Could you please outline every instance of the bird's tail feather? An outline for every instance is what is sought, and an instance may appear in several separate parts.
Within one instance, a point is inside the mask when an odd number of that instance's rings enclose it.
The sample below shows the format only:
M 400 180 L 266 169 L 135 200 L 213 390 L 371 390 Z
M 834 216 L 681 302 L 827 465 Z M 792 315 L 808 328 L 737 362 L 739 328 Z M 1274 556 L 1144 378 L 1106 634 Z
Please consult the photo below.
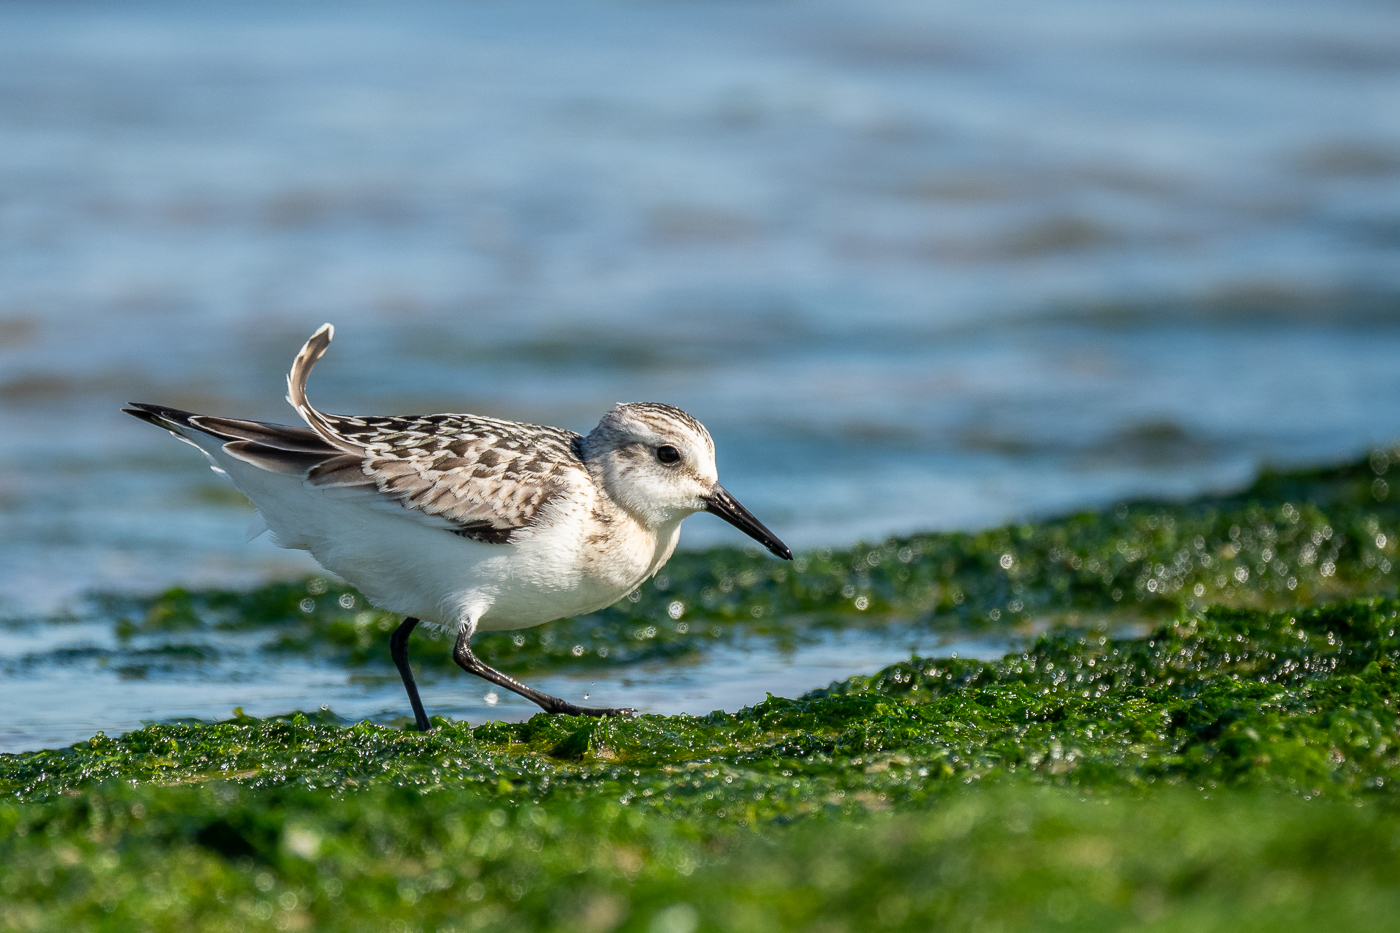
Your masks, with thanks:
M 246 441 L 289 452 L 333 456 L 343 452 L 341 448 L 327 443 L 317 433 L 304 428 L 198 414 L 166 406 L 143 403 L 130 403 L 123 411 L 161 428 L 179 433 L 195 430 L 227 442 Z
M 124 407 L 122 411 L 163 429 L 177 431 L 181 428 L 191 428 L 190 418 L 196 417 L 192 413 L 181 410 L 153 404 L 141 403 L 129 403 L 129 407 Z

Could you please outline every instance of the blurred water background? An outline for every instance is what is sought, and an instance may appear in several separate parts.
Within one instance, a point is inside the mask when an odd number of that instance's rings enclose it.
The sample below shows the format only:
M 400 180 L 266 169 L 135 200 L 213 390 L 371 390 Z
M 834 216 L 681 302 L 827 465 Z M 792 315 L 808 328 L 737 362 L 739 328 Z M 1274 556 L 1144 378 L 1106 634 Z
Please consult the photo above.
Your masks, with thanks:
M 972 528 L 1141 496 L 1182 496 L 1243 484 L 1260 465 L 1337 460 L 1400 434 L 1400 7 L 1370 0 L 1063 0 L 1057 3 L 806 0 L 698 2 L 6 2 L 0 5 L 0 579 L 0 617 L 81 613 L 83 593 L 253 583 L 312 571 L 306 555 L 243 541 L 248 509 L 188 448 L 116 411 L 126 401 L 153 401 L 214 413 L 291 422 L 281 380 L 295 348 L 323 320 L 339 332 L 310 389 L 321 408 L 350 413 L 474 412 L 586 430 L 617 400 L 661 400 L 685 407 L 712 429 L 725 485 L 794 547 L 837 545 L 913 530 Z M 686 523 L 685 546 L 748 542 L 724 524 L 702 515 Z

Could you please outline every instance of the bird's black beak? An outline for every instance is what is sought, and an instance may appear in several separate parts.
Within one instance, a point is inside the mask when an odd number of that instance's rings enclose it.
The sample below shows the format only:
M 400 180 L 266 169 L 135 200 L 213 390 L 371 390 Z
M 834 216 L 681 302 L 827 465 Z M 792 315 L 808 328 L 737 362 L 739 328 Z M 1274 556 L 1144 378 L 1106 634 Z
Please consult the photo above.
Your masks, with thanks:
M 711 494 L 703 499 L 706 504 L 706 511 L 716 515 L 761 543 L 774 554 L 783 559 L 792 560 L 791 550 L 723 488 L 716 483 Z

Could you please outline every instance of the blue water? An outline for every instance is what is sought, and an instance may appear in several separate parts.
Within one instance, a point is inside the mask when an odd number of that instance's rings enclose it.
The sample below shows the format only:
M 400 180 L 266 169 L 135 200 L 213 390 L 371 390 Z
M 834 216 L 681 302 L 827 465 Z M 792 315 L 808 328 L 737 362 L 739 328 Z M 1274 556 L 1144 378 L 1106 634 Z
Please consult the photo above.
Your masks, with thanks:
M 338 339 L 312 380 L 312 398 L 325 409 L 359 414 L 462 410 L 587 429 L 617 400 L 661 400 L 684 406 L 713 430 L 724 484 L 790 543 L 801 548 L 928 528 L 970 528 L 1143 495 L 1183 496 L 1244 483 L 1258 466 L 1338 459 L 1400 435 L 1400 8 L 1356 0 L 1142 0 L 980 3 L 808 0 L 776 2 L 11 2 L 0 5 L 0 538 L 0 618 L 82 613 L 84 592 L 251 583 L 311 570 L 305 555 L 243 541 L 248 512 L 189 449 L 116 411 L 126 401 L 155 401 L 217 413 L 290 421 L 281 379 L 298 344 L 324 320 L 338 325 Z M 744 540 L 711 516 L 687 522 L 686 546 Z
M 181 634 L 176 640 L 182 647 L 205 646 L 213 657 L 204 662 L 148 655 L 143 665 L 121 663 L 143 649 L 170 644 L 168 637 L 116 640 L 108 623 L 10 625 L 0 636 L 0 753 L 69 745 L 101 731 L 116 735 L 150 721 L 227 719 L 235 708 L 258 717 L 329 708 L 343 720 L 411 724 L 412 713 L 397 672 L 370 668 L 351 669 L 260 648 L 262 637 L 226 633 Z M 768 640 L 713 649 L 679 662 L 654 662 L 617 669 L 566 671 L 526 677 L 532 686 L 579 703 L 635 708 L 646 713 L 703 715 L 717 709 L 733 711 L 763 701 L 767 694 L 793 697 L 856 674 L 870 674 L 915 652 L 924 657 L 947 656 L 998 658 L 1029 634 L 940 635 L 899 625 L 862 631 L 828 632 L 781 647 Z M 435 672 L 430 667 L 417 678 L 428 713 L 478 723 L 489 719 L 524 720 L 540 711 L 532 702 L 459 671 Z M 449 650 L 445 643 L 418 646 L 420 652 Z

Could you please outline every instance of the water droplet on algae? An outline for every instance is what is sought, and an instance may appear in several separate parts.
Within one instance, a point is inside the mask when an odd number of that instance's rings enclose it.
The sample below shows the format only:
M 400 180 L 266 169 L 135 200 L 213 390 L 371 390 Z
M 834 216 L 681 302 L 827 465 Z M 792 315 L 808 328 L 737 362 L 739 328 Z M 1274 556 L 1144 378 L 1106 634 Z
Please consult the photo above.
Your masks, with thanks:
M 499 696 L 494 692 L 488 692 L 483 698 L 488 705 L 495 706 L 499 701 Z
M 699 928 L 699 915 L 697 909 L 687 903 L 679 903 L 664 909 L 656 914 L 647 928 L 649 933 L 693 933 Z

